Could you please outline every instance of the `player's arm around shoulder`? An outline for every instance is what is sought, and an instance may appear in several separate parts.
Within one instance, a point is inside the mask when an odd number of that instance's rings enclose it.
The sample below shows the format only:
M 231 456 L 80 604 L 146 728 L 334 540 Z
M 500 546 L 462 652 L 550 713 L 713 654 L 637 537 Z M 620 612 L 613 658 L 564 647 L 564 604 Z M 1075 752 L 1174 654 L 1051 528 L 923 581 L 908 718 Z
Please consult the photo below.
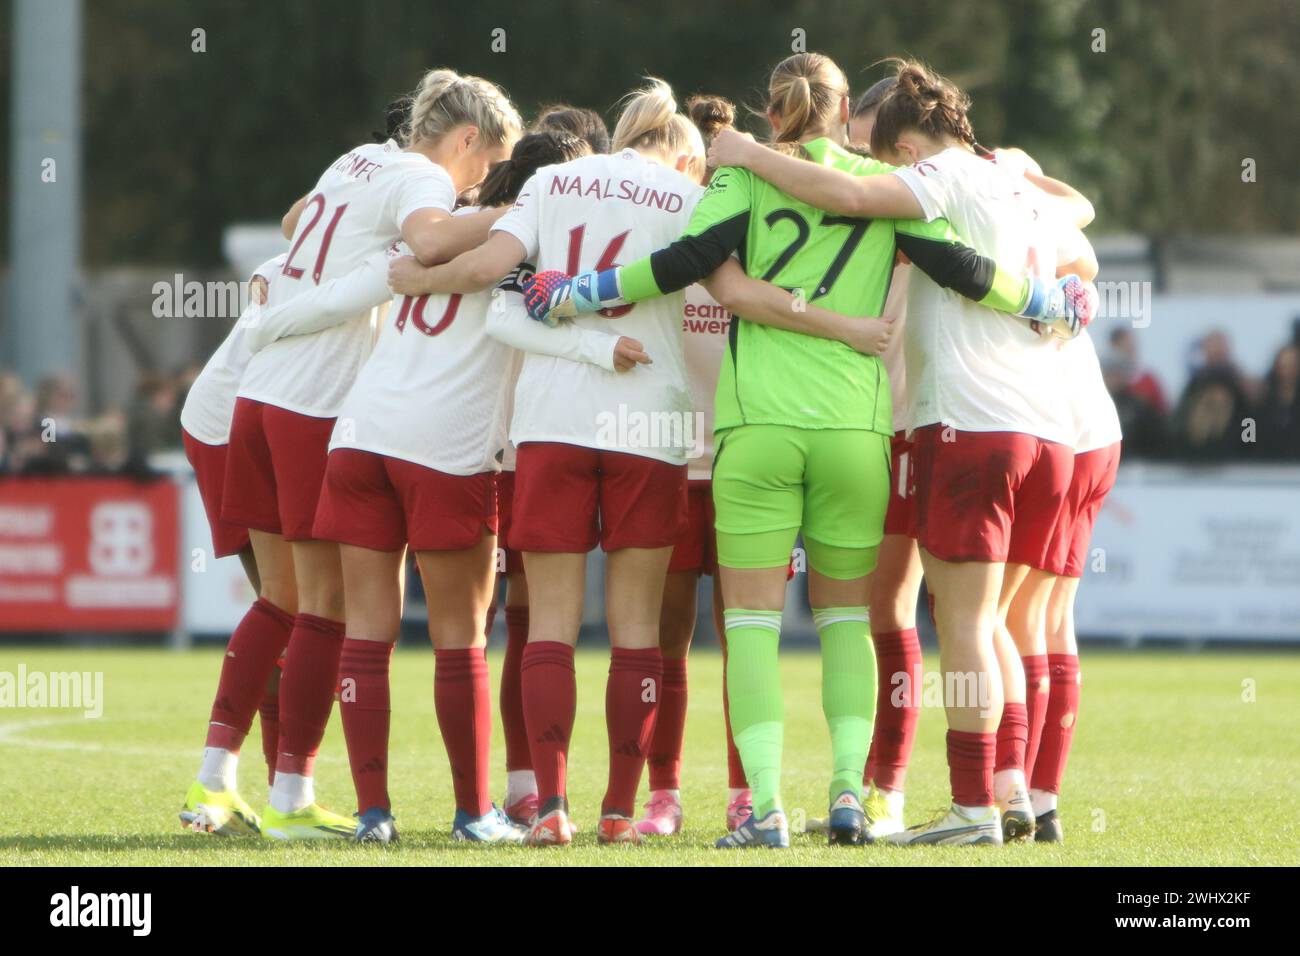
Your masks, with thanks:
M 1030 283 L 1018 270 L 981 255 L 960 236 L 947 220 L 941 218 L 928 221 L 913 219 L 896 221 L 895 228 L 897 246 L 910 261 L 936 283 L 965 297 L 999 311 L 1020 313 L 1030 296 Z
M 736 260 L 729 260 L 701 283 L 712 297 L 734 315 L 754 323 L 844 344 L 863 354 L 879 355 L 886 349 L 893 334 L 893 322 L 884 318 L 847 316 L 795 297 L 784 289 L 746 275 Z
M 780 190 L 807 204 L 834 214 L 858 218 L 891 217 L 914 217 L 921 213 L 912 192 L 902 184 L 889 181 L 889 177 L 862 175 L 850 170 L 808 161 L 758 144 L 750 137 L 731 130 L 721 130 L 714 139 L 709 152 L 709 162 L 743 167 Z

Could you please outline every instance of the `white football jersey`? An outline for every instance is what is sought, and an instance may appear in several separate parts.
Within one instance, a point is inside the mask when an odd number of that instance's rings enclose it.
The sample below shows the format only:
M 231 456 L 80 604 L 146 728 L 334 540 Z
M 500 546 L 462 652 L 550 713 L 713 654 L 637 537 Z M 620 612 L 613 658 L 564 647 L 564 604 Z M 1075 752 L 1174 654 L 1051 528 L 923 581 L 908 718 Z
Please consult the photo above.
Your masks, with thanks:
M 180 424 L 191 436 L 206 444 L 221 445 L 228 443 L 236 395 L 244 372 L 253 354 L 247 344 L 248 321 L 262 310 L 263 306 L 251 302 L 206 363 L 188 391 L 180 413 Z M 269 288 L 275 286 L 287 254 L 282 254 L 259 266 L 252 275 L 266 278 Z
M 362 368 L 339 411 L 329 448 L 352 448 L 410 461 L 448 474 L 465 475 L 498 470 L 497 455 L 506 439 L 508 388 L 516 351 L 486 335 L 486 314 L 492 304 L 494 289 L 474 294 L 395 296 L 369 359 Z
M 714 438 L 713 434 L 715 397 L 721 364 L 728 344 L 729 332 L 733 317 L 729 311 L 714 300 L 701 284 L 692 284 L 685 289 L 685 301 L 682 319 L 683 350 L 695 408 L 693 436 L 697 442 L 688 463 L 688 480 L 711 480 L 714 455 Z
M 632 337 L 643 344 L 653 363 L 621 373 L 569 359 L 531 353 L 525 356 L 517 387 L 510 437 L 516 446 L 527 441 L 557 442 L 634 454 L 683 465 L 692 451 L 693 407 L 681 341 L 685 294 L 678 293 L 576 318 L 577 327 Z M 570 274 L 632 263 L 680 238 L 703 188 L 673 170 L 626 149 L 617 154 L 589 156 L 539 170 L 523 188 L 514 207 L 493 226 L 518 238 L 538 271 L 559 270 Z
M 1065 343 L 1062 354 L 1075 425 L 1075 438 L 1072 443 L 1077 454 L 1111 446 L 1122 439 L 1121 423 L 1113 400 L 1105 384 L 1096 350 L 1088 331 L 1084 330 L 1075 338 Z
M 408 215 L 422 208 L 453 210 L 457 192 L 447 172 L 420 154 L 400 150 L 391 142 L 384 144 L 364 144 L 342 156 L 324 172 L 311 193 L 297 225 L 280 283 L 272 287 L 269 306 L 276 306 L 331 279 L 345 275 L 400 238 L 401 225 Z M 369 311 L 364 309 L 348 320 L 316 333 L 283 337 L 255 354 L 245 372 L 238 395 L 316 417 L 334 417 L 367 354 L 372 340 Z
M 908 318 L 905 333 L 906 377 L 913 429 L 939 422 L 966 431 L 1014 431 L 1073 446 L 1075 434 L 1068 392 L 1063 389 L 1059 339 L 1035 333 L 1022 319 L 987 308 L 939 286 L 917 269 L 912 271 L 908 295 Z M 993 258 L 1004 267 L 1021 266 L 1049 281 L 1054 278 L 1064 229 L 1032 189 L 992 161 L 955 146 L 894 173 L 908 185 L 922 207 L 927 221 L 942 217 L 982 255 Z

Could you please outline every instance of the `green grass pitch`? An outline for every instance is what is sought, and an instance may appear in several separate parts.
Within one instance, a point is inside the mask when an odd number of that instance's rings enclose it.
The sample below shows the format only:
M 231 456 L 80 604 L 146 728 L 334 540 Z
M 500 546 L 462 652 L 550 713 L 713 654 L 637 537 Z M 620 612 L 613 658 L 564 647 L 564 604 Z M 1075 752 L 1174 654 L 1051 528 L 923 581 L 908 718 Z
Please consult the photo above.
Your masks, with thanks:
M 433 654 L 418 649 L 395 657 L 391 792 L 403 842 L 389 847 L 226 840 L 183 832 L 175 815 L 196 769 L 220 658 L 217 648 L 178 653 L 157 650 L 0 648 L 0 671 L 103 671 L 104 716 L 90 720 L 70 710 L 0 708 L 0 864 L 9 865 L 694 865 L 1230 865 L 1295 864 L 1300 848 L 1293 797 L 1300 766 L 1295 720 L 1300 713 L 1300 655 L 1279 653 L 1085 652 L 1082 717 L 1061 806 L 1068 836 L 1065 846 L 1018 845 L 1001 848 L 827 848 L 820 837 L 793 835 L 790 852 L 718 852 L 711 844 L 722 832 L 726 780 L 720 691 L 721 659 L 707 648 L 692 659 L 683 792 L 687 828 L 681 835 L 636 847 L 598 847 L 593 832 L 606 770 L 603 700 L 607 656 L 603 648 L 578 653 L 579 707 L 571 756 L 570 797 L 580 836 L 569 849 L 479 848 L 450 840 L 451 786 L 432 706 Z M 793 818 L 824 814 L 829 750 L 819 699 L 819 661 L 812 653 L 788 653 L 782 663 L 788 723 L 783 798 Z M 928 707 L 922 714 L 907 798 L 908 823 L 917 822 L 948 799 L 941 710 Z M 318 796 L 329 807 L 350 811 L 353 796 L 339 721 L 334 715 L 318 766 Z M 255 728 L 240 768 L 241 789 L 257 809 L 265 802 L 264 767 Z M 503 750 L 496 728 L 494 796 L 504 789 Z

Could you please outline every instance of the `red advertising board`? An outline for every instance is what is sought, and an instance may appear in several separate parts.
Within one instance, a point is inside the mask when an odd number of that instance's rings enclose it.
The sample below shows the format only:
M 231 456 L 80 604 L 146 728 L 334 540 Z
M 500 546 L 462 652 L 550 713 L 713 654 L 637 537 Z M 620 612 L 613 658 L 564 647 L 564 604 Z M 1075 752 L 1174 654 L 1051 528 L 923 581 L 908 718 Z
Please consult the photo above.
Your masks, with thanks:
M 169 480 L 138 482 L 118 479 L 36 478 L 30 479 L 0 479 L 0 631 L 170 631 L 176 624 L 179 604 L 177 487 Z

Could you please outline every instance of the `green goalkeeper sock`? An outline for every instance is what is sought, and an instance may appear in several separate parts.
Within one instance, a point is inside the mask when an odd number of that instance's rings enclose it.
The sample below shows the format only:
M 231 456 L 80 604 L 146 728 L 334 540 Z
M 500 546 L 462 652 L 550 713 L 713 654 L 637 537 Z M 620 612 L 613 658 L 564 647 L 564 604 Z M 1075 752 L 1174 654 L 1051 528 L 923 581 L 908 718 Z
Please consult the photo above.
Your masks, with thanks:
M 755 818 L 760 819 L 774 809 L 780 809 L 779 789 L 783 743 L 783 704 L 780 682 L 778 652 L 781 611 L 727 609 L 724 613 L 728 656 L 726 674 L 730 720 L 734 737 L 752 793 Z
M 867 609 L 861 606 L 813 609 L 813 619 L 819 635 L 822 651 L 822 707 L 830 730 L 833 761 L 833 775 L 830 787 L 831 803 L 845 790 L 859 793 L 871 741 L 876 693 L 876 661 L 870 637 Z

